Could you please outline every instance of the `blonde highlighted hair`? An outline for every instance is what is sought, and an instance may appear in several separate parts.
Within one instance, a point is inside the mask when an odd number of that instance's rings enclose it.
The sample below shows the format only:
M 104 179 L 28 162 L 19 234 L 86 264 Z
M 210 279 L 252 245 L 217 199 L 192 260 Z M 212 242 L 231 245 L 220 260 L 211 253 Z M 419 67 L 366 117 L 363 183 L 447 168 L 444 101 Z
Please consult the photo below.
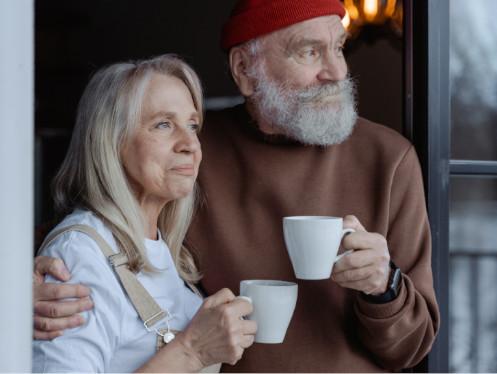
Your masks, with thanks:
M 75 127 L 66 157 L 54 180 L 54 198 L 57 211 L 62 214 L 67 214 L 76 208 L 88 209 L 97 215 L 113 233 L 120 250 L 128 256 L 130 269 L 135 272 L 142 270 L 153 272 L 154 268 L 145 256 L 143 217 L 126 176 L 121 160 L 121 149 L 140 121 L 143 101 L 148 84 L 153 74 L 162 74 L 180 79 L 188 88 L 202 125 L 203 115 L 202 88 L 198 77 L 191 67 L 175 55 L 166 54 L 150 59 L 127 63 L 116 63 L 101 69 L 93 76 L 84 91 L 78 107 Z M 195 282 L 200 279 L 200 275 L 194 264 L 193 257 L 183 243 L 195 209 L 197 184 L 188 196 L 168 203 L 160 213 L 158 226 L 162 236 L 168 245 L 180 276 L 186 281 Z

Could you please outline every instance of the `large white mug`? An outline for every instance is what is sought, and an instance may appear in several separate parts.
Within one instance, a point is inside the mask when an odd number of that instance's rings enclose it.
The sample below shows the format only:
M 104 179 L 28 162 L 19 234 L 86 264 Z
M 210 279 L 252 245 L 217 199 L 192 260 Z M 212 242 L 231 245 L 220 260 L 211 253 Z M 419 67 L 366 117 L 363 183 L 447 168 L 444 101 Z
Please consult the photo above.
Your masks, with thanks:
M 274 280 L 244 280 L 240 282 L 240 296 L 249 299 L 253 305 L 253 312 L 245 318 L 256 321 L 258 326 L 255 338 L 255 342 L 260 343 L 267 343 L 274 344 L 283 342 L 296 305 L 298 290 L 297 283 Z
M 341 257 L 351 252 L 350 250 L 338 256 L 337 255 L 342 239 L 346 234 L 356 230 L 343 228 L 343 219 L 339 217 L 319 216 L 292 216 L 283 218 L 283 227 L 285 243 L 292 263 L 296 278 L 309 280 L 328 279 L 331 275 L 334 263 L 338 261 Z

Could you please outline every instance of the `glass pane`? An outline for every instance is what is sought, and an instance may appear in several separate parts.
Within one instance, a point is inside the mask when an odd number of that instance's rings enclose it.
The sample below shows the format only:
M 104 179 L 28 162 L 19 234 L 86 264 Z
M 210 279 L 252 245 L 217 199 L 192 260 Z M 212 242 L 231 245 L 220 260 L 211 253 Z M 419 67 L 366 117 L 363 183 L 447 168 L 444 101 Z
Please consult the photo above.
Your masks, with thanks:
M 451 372 L 497 372 L 497 357 L 496 353 L 497 341 L 497 293 L 495 285 L 497 284 L 497 178 L 483 178 L 453 177 L 451 181 L 451 190 L 449 236 L 450 263 L 449 304 L 449 367 Z
M 497 160 L 497 23 L 494 18 L 497 11 L 497 0 L 480 0 L 476 1 L 460 0 L 450 0 L 450 34 L 451 38 L 450 51 L 451 99 L 452 131 L 452 159 L 464 159 Z

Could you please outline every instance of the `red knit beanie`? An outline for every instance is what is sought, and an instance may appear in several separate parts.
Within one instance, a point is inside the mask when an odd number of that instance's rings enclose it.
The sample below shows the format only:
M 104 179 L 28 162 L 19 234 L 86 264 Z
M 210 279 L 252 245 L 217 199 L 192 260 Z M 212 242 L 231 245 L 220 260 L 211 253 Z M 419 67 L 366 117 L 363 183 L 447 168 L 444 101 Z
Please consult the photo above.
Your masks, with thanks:
M 230 18 L 223 27 L 221 38 L 221 46 L 224 50 L 228 50 L 232 47 L 252 39 L 272 32 L 302 21 L 326 15 L 339 15 L 342 19 L 345 14 L 345 9 L 339 0 L 239 0 L 232 12 Z

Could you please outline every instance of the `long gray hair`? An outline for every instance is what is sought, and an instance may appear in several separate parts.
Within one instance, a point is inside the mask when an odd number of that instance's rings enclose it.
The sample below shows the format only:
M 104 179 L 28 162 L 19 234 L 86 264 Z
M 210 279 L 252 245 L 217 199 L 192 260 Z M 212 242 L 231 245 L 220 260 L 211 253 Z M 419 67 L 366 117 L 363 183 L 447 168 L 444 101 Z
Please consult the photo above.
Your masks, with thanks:
M 106 225 L 112 232 L 120 249 L 128 256 L 130 269 L 136 272 L 141 270 L 154 271 L 153 267 L 145 256 L 143 217 L 127 178 L 121 160 L 121 148 L 140 122 L 143 100 L 151 76 L 155 73 L 175 77 L 184 82 L 191 94 L 194 105 L 200 117 L 200 125 L 203 120 L 203 108 L 201 84 L 198 77 L 191 67 L 175 55 L 167 54 L 150 59 L 128 63 L 116 63 L 101 69 L 92 77 L 83 94 L 79 103 L 75 127 L 66 157 L 54 180 L 54 198 L 57 211 L 62 214 L 67 214 L 77 207 L 90 210 L 103 220 Z M 169 246 L 179 274 L 185 280 L 193 282 L 200 280 L 200 275 L 195 266 L 192 255 L 183 244 L 196 204 L 196 183 L 193 191 L 186 197 L 169 202 L 163 209 L 159 216 L 158 228 Z

